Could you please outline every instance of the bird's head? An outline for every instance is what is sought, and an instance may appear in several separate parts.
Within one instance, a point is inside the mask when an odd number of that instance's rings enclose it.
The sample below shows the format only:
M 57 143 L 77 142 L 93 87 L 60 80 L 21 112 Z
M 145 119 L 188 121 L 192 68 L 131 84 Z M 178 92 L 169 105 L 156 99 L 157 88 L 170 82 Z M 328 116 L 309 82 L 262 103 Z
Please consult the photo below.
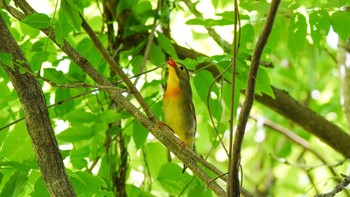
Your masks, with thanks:
M 189 75 L 188 71 L 185 66 L 180 63 L 176 62 L 171 58 L 168 59 L 167 63 L 169 66 L 169 77 L 174 80 L 177 81 L 185 82 L 189 82 Z

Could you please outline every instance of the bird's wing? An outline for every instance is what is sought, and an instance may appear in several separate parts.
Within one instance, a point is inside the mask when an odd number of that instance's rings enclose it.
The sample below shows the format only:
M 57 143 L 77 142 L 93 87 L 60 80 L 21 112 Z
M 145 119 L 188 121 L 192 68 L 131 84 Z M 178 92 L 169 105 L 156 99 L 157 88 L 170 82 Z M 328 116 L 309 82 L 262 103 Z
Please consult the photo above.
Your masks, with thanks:
M 190 102 L 190 110 L 192 115 L 195 122 L 195 130 L 194 134 L 195 136 L 197 125 L 197 123 L 195 110 L 193 102 Z

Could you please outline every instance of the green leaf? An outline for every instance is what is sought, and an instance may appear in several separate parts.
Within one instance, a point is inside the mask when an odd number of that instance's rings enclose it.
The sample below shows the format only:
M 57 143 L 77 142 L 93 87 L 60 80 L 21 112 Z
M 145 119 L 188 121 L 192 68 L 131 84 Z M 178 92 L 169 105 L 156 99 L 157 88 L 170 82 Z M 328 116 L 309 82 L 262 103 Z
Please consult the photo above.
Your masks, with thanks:
M 62 103 L 59 105 L 55 106 L 55 111 L 57 116 L 62 116 L 65 114 L 66 114 L 72 110 L 74 110 L 73 109 L 75 105 L 75 101 L 73 100 L 68 101 L 64 102 L 63 102 L 62 101 L 72 96 L 70 92 L 70 89 L 57 89 L 55 93 L 55 102 L 58 103 L 58 102 L 62 102 Z
M 13 57 L 11 53 L 4 53 L 0 52 L 0 63 L 5 65 L 9 67 L 13 70 L 14 68 L 12 61 L 13 63 Z
M 250 43 L 251 45 L 254 41 L 254 28 L 251 24 L 247 24 L 247 25 L 242 26 L 240 30 L 241 31 L 241 35 L 240 46 L 245 47 L 243 48 L 248 48 Z
M 217 19 L 219 20 L 213 19 L 208 19 L 198 18 L 194 18 L 194 19 L 187 20 L 185 24 L 190 25 L 198 25 L 208 27 L 216 26 L 220 26 L 233 25 L 234 23 L 233 19 L 230 20 L 226 19 Z
M 127 196 L 134 197 L 132 196 L 143 197 L 156 197 L 150 193 L 144 191 L 140 188 L 136 187 L 137 186 L 127 184 L 126 187 L 126 192 Z
M 102 112 L 98 115 L 100 120 L 101 120 L 107 123 L 111 123 L 116 122 L 119 116 L 118 115 L 116 111 L 114 110 L 106 110 L 108 111 L 104 111 Z
M 41 197 L 50 196 L 50 195 L 48 191 L 47 187 L 42 177 L 39 177 L 35 183 L 33 192 L 31 194 L 32 197 Z
M 165 63 L 165 55 L 159 46 L 155 44 L 154 43 L 151 47 L 150 53 L 149 56 L 150 61 L 155 65 L 160 65 L 164 63 Z
M 137 4 L 136 0 L 122 0 L 118 3 L 117 8 L 117 13 L 116 13 L 118 17 L 121 13 L 122 13 L 122 11 L 130 9 L 134 6 L 135 8 L 137 5 Z
M 31 52 L 39 52 L 43 51 L 43 47 L 46 45 L 41 41 L 38 41 L 36 42 L 32 45 Z
M 34 150 L 33 152 L 31 141 L 26 129 L 24 121 L 20 121 L 22 122 L 17 123 L 12 131 L 8 133 L 8 135 L 1 149 L 0 150 L 0 154 L 1 156 L 13 161 L 21 162 L 30 158 L 34 157 Z
M 152 143 L 147 143 L 145 146 L 145 152 L 146 158 L 145 158 L 149 167 L 150 173 L 152 177 L 157 177 L 162 166 L 167 163 L 167 161 L 168 155 L 167 150 L 163 145 L 158 142 L 150 142 Z
M 193 88 L 195 88 L 198 94 L 200 99 L 205 103 L 206 103 L 206 99 L 209 92 L 209 88 L 210 84 L 214 79 L 209 71 L 204 70 L 199 73 L 193 78 L 193 84 L 194 84 Z M 216 89 L 213 90 L 217 93 Z M 216 87 L 215 85 L 214 88 Z
M 326 43 L 326 38 L 330 29 L 331 24 L 330 19 L 330 17 L 327 11 L 314 11 L 316 12 L 312 12 L 309 16 L 309 20 L 311 32 L 311 36 L 314 44 L 318 49 L 320 53 L 324 48 Z
M 78 127 L 77 126 L 69 128 L 62 132 L 57 135 L 57 138 L 65 142 L 77 142 L 79 141 L 91 139 L 94 135 L 94 131 L 92 127 L 82 126 L 82 125 Z
M 350 34 L 350 30 L 349 26 L 350 22 L 350 12 L 346 11 L 337 11 L 332 14 L 331 19 L 332 26 L 335 32 L 339 35 L 341 39 L 346 40 L 349 38 Z
M 149 132 L 138 122 L 134 120 L 133 123 L 133 131 L 132 136 L 136 146 L 136 150 L 137 149 L 141 148 L 144 144 L 147 138 Z
M 0 197 L 16 197 L 20 195 L 23 191 L 28 181 L 28 175 L 20 172 L 15 172 L 6 183 L 2 190 L 0 194 Z
M 72 165 L 77 169 L 81 170 L 88 167 L 88 163 L 86 159 L 84 158 L 88 157 L 89 154 L 91 150 L 90 147 L 86 146 L 82 147 L 78 148 L 80 149 L 75 149 L 71 151 L 70 158 Z
M 81 30 L 80 29 L 82 23 L 82 19 L 79 12 L 78 6 L 75 0 L 62 0 L 61 2 L 59 14 L 61 19 L 61 17 L 65 19 L 67 23 L 68 24 L 72 27 L 77 30 Z
M 35 52 L 31 59 L 30 59 L 29 63 L 34 72 L 36 71 L 39 72 L 42 67 L 43 62 L 47 61 L 49 54 L 48 52 L 43 51 L 41 52 Z M 37 50 L 41 50 L 43 49 L 39 49 Z M 32 49 L 33 51 L 33 48 Z
M 294 57 L 299 53 L 303 51 L 305 46 L 306 41 L 307 29 L 307 25 L 305 16 L 301 14 L 297 13 L 291 16 L 288 31 L 288 48 L 290 52 Z
M 7 168 L 11 168 L 21 172 L 25 173 L 29 172 L 32 168 L 33 167 L 24 162 L 22 163 L 14 161 L 0 161 L 0 166 L 4 168 L 6 167 Z
M 24 23 L 36 29 L 45 28 L 49 27 L 51 22 L 51 20 L 46 14 L 38 13 L 34 13 L 25 17 L 22 21 Z
M 54 69 L 55 68 L 45 68 L 44 71 L 44 77 L 49 80 L 57 84 L 64 84 L 66 82 L 64 73 L 62 71 Z
M 275 98 L 275 96 L 271 86 L 269 77 L 265 69 L 261 68 L 260 68 L 257 76 L 256 83 L 256 93 L 260 95 L 263 93 L 272 97 L 273 98 Z
M 77 196 L 102 196 L 100 195 L 101 189 L 102 187 L 106 188 L 107 186 L 105 182 L 101 177 L 97 176 L 94 175 L 88 172 L 83 172 L 79 171 L 72 174 L 70 174 L 72 184 L 77 194 Z
M 178 59 L 178 57 L 174 48 L 170 40 L 166 36 L 159 32 L 158 33 L 157 40 L 159 44 L 159 45 L 162 49 L 164 51 L 172 57 L 174 58 L 172 59 Z
M 55 27 L 56 37 L 55 37 L 58 44 L 62 46 L 63 43 L 65 38 L 66 38 L 73 29 L 74 28 L 70 27 L 66 20 L 62 20 L 60 17 L 60 20 L 55 23 Z
M 65 119 L 73 123 L 86 123 L 95 122 L 96 120 L 96 115 L 89 112 L 87 112 L 83 110 L 73 110 L 65 115 L 64 118 Z
M 25 33 L 25 35 L 28 35 L 31 39 L 35 39 L 38 38 L 39 33 L 40 35 L 40 30 L 36 28 L 34 28 L 24 23 L 20 23 L 19 26 L 20 24 L 21 31 Z
M 107 131 L 107 135 L 112 136 L 116 136 L 120 133 L 122 132 L 122 128 L 121 128 L 117 126 L 112 125 L 114 126 L 110 127 Z
M 179 166 L 173 163 L 168 163 L 164 165 L 163 165 L 157 178 L 157 180 L 165 191 L 169 193 L 171 195 L 178 196 L 187 185 L 189 182 L 191 178 L 191 176 L 187 173 L 182 174 L 181 171 L 183 170 Z

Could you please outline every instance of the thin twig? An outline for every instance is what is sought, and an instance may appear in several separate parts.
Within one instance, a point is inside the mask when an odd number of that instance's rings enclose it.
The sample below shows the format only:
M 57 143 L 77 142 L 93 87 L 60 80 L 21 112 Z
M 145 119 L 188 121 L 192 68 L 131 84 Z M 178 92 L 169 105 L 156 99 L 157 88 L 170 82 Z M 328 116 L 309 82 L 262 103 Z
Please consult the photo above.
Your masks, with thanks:
M 70 97 L 66 99 L 64 99 L 55 103 L 51 105 L 47 106 L 47 108 L 49 108 L 60 105 L 68 101 L 73 100 L 82 96 L 84 96 L 93 92 L 95 92 L 99 90 L 97 89 L 93 89 L 95 90 L 91 90 L 77 95 L 72 97 Z M 21 119 L 18 119 L 0 128 L 0 132 L 5 129 L 25 119 L 23 118 L 19 118 Z
M 238 43 L 239 39 L 237 38 L 238 24 L 238 19 L 239 13 L 238 4 L 237 0 L 235 0 L 234 3 L 234 28 L 233 49 L 233 58 L 231 62 L 230 68 L 232 68 L 232 74 L 231 78 L 232 82 L 231 87 L 231 97 L 230 110 L 230 114 L 229 127 L 230 125 L 229 134 L 229 159 L 228 166 L 229 172 L 227 182 L 227 190 L 228 196 L 238 196 L 240 195 L 240 191 L 239 184 L 235 183 L 232 169 L 236 169 L 233 167 L 234 163 L 234 159 L 239 155 L 233 155 L 233 139 L 234 133 L 233 135 L 234 123 L 235 115 L 234 111 L 235 97 L 235 82 L 236 76 L 237 60 L 237 56 L 239 48 Z
M 315 197 L 331 197 L 335 196 L 335 195 L 343 190 L 347 189 L 346 188 L 350 183 L 350 176 L 344 175 L 346 174 L 341 174 L 341 175 L 344 179 L 338 184 L 333 188 L 333 190 L 327 193 L 323 194 L 316 195 Z
M 240 183 L 239 178 L 240 154 L 244 136 L 246 124 L 253 104 L 255 91 L 255 84 L 258 71 L 259 67 L 259 61 L 273 26 L 274 20 L 277 13 L 278 7 L 281 0 L 272 0 L 271 4 L 265 25 L 261 34 L 259 38 L 253 54 L 249 72 L 246 92 L 245 93 L 245 99 L 240 113 L 234 141 L 233 150 L 232 152 L 234 160 L 230 166 L 229 172 L 229 176 L 232 176 L 232 185 L 233 189 L 232 193 L 229 193 L 229 196 L 239 196 L 239 187 Z
M 180 144 L 180 140 L 174 136 L 171 130 L 166 127 L 158 128 L 160 127 L 156 125 L 160 122 L 153 117 L 153 119 L 146 116 L 142 113 L 129 101 L 122 95 L 122 92 L 106 89 L 105 91 L 109 94 L 114 101 L 120 105 L 148 130 L 163 144 L 181 160 L 206 184 L 210 182 L 211 180 L 207 173 L 202 170 L 194 161 L 191 156 L 195 155 L 199 156 L 187 147 L 183 151 L 178 145 Z M 109 86 L 112 84 L 105 78 L 83 57 L 67 42 L 65 40 L 63 46 L 58 45 L 74 62 L 96 82 L 100 85 Z M 28 15 L 37 12 L 25 1 L 15 0 L 16 5 L 20 7 L 24 13 Z M 226 192 L 216 183 L 211 183 L 208 187 L 212 190 L 219 196 L 226 196 Z M 47 35 L 51 35 L 48 37 L 53 40 L 57 45 L 57 42 L 55 38 L 55 34 L 49 34 L 49 29 L 54 30 L 51 28 L 44 28 L 40 29 Z M 107 59 L 110 64 L 111 62 L 113 66 L 117 66 L 114 61 L 110 62 L 111 58 L 107 52 L 103 57 Z M 92 36 L 97 43 L 101 44 L 96 36 L 92 31 L 93 35 Z M 89 25 L 83 20 L 83 24 L 85 28 Z M 137 88 L 135 87 L 131 87 L 131 92 Z M 102 45 L 102 51 L 106 51 L 105 50 Z M 137 99 L 143 99 L 141 97 Z M 133 86 L 132 82 L 130 85 Z M 124 83 L 126 81 L 123 79 Z

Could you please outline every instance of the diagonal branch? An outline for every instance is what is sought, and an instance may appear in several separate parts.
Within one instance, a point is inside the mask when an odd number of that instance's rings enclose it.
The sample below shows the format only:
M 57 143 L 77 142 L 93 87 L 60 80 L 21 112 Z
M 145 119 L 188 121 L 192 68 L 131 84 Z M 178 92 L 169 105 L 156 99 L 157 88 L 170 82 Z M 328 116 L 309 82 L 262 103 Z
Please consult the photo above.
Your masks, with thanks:
M 110 95 L 113 100 L 121 106 L 129 113 L 149 131 L 163 144 L 191 169 L 205 184 L 219 196 L 226 196 L 225 191 L 215 182 L 213 182 L 211 177 L 197 165 L 196 160 L 201 157 L 187 147 L 183 151 L 178 145 L 180 144 L 180 140 L 174 136 L 172 132 L 169 128 L 165 127 L 159 128 L 158 124 L 156 124 L 160 122 L 158 120 L 154 119 L 151 121 L 149 117 L 146 116 L 142 113 L 131 103 L 123 96 L 121 91 L 117 90 L 105 89 L 106 92 Z M 65 40 L 61 49 L 86 73 L 96 82 L 100 85 L 105 86 L 111 86 L 112 84 L 105 78 L 82 56 L 67 42 Z M 28 15 L 36 12 L 26 1 L 22 1 L 16 0 L 16 5 L 20 7 L 23 12 Z M 45 33 L 51 40 L 59 46 L 55 38 L 55 33 L 53 28 L 42 28 L 41 31 Z M 109 60 L 110 55 L 103 56 Z M 112 65 L 116 66 L 114 62 L 108 61 L 108 63 L 112 63 Z
M 316 197 L 332 197 L 336 195 L 338 193 L 346 189 L 346 188 L 350 183 L 350 176 L 344 175 L 346 174 L 341 174 L 342 178 L 343 177 L 345 178 L 338 184 L 333 188 L 333 190 L 327 193 L 323 194 L 316 195 Z
M 245 131 L 246 124 L 249 117 L 250 110 L 251 110 L 254 99 L 255 91 L 255 82 L 259 67 L 259 62 L 260 58 L 273 26 L 274 20 L 277 13 L 278 7 L 281 0 L 272 0 L 271 4 L 265 25 L 261 34 L 259 38 L 255 49 L 253 54 L 250 68 L 249 73 L 247 87 L 245 94 L 245 99 L 240 113 L 237 127 L 235 137 L 232 153 L 230 156 L 233 161 L 230 166 L 228 180 L 228 184 L 231 184 L 232 188 L 228 192 L 228 196 L 240 196 L 239 179 L 240 153 Z
M 350 136 L 340 128 L 327 120 L 304 105 L 298 102 L 285 92 L 274 87 L 272 87 L 274 92 L 275 98 L 265 95 L 260 96 L 256 96 L 256 100 L 261 103 L 279 113 L 288 119 L 291 120 L 306 130 L 310 133 L 316 136 L 321 139 L 321 140 L 346 157 L 350 157 L 350 151 L 349 146 Z

